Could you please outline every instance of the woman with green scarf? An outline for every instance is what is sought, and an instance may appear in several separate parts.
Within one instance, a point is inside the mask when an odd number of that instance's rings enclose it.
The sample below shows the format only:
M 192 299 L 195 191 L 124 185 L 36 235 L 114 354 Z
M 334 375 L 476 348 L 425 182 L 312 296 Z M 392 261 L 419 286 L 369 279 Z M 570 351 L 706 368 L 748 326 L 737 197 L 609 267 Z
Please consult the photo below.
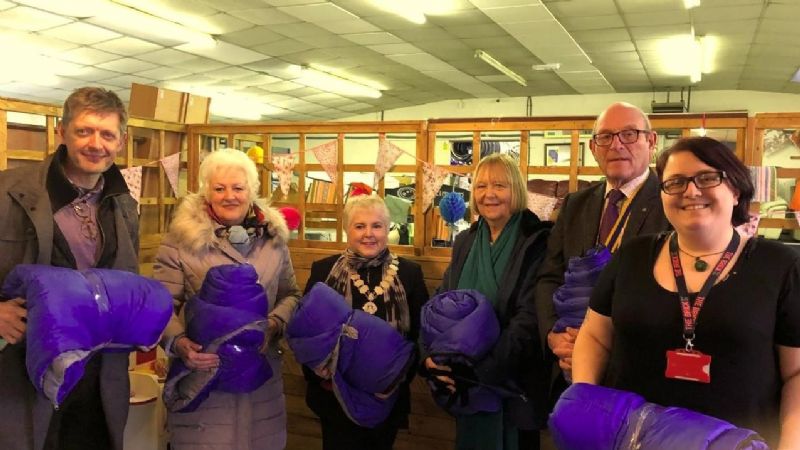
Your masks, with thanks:
M 546 420 L 546 381 L 542 348 L 538 335 L 533 292 L 536 273 L 545 251 L 551 223 L 542 221 L 527 208 L 527 189 L 517 162 L 506 154 L 492 154 L 482 159 L 473 172 L 470 204 L 471 212 L 479 217 L 471 227 L 458 235 L 454 243 L 451 261 L 438 292 L 460 289 L 477 289 L 491 301 L 501 327 L 501 334 L 490 354 L 476 366 L 476 375 L 481 383 L 498 386 L 515 385 L 524 391 L 527 398 L 512 397 L 504 400 L 502 410 L 495 413 L 480 413 L 456 417 L 456 449 L 461 450 L 526 450 L 539 448 L 539 430 L 543 428 Z M 445 366 L 438 366 L 428 357 L 424 364 L 426 369 L 450 370 Z M 441 375 L 438 380 L 453 385 L 453 379 Z

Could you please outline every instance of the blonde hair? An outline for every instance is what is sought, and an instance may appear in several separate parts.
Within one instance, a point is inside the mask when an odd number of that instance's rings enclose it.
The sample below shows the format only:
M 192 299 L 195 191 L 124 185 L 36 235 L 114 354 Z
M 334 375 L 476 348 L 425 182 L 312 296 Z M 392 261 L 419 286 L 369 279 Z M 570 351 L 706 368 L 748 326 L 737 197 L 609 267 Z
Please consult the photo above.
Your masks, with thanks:
M 381 215 L 382 222 L 388 227 L 390 220 L 390 214 L 387 206 L 382 198 L 375 194 L 369 195 L 359 195 L 349 197 L 344 207 L 343 214 L 343 226 L 346 230 L 352 218 L 353 213 L 357 209 L 366 209 L 376 211 Z
M 199 178 L 200 192 L 204 197 L 208 198 L 211 177 L 220 170 L 238 169 L 244 172 L 248 191 L 248 197 L 249 201 L 253 201 L 257 196 L 260 185 L 258 170 L 254 162 L 243 152 L 236 149 L 224 148 L 209 153 L 204 159 L 200 165 L 199 172 Z
M 510 185 L 511 193 L 511 214 L 516 213 L 527 208 L 527 185 L 520 171 L 518 162 L 506 154 L 500 153 L 495 153 L 482 158 L 473 171 L 472 180 L 473 191 L 470 196 L 469 206 L 473 215 L 479 215 L 474 193 L 474 186 L 479 174 L 483 170 L 494 169 L 498 169 L 501 174 Z

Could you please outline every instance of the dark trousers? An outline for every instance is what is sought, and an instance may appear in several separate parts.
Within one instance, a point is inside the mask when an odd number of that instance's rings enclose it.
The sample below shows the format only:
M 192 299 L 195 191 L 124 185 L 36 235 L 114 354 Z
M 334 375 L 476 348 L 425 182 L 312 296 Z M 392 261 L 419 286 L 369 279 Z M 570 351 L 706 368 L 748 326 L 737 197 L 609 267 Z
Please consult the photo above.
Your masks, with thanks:
M 111 448 L 110 437 L 100 394 L 100 371 L 101 357 L 99 353 L 93 356 L 87 364 L 84 375 L 64 401 L 60 408 L 53 413 L 44 445 L 44 450 L 107 450 Z
M 343 414 L 340 416 L 321 419 L 323 450 L 391 450 L 393 446 L 398 430 L 398 423 L 390 418 L 375 428 L 364 428 L 355 424 Z

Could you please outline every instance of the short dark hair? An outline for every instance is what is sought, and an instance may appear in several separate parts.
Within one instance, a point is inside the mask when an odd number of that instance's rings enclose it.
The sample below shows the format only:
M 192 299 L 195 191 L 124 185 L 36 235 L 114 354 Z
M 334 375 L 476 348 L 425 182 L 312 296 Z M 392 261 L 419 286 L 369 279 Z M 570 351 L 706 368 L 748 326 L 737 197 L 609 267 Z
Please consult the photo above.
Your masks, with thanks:
M 85 111 L 102 114 L 117 114 L 119 119 L 120 132 L 123 136 L 127 129 L 127 125 L 128 115 L 124 104 L 118 96 L 112 91 L 103 88 L 95 87 L 82 87 L 73 91 L 65 101 L 63 107 L 61 125 L 66 126 L 78 115 Z
M 656 164 L 656 171 L 660 180 L 663 181 L 663 175 L 668 158 L 673 154 L 681 152 L 688 151 L 704 163 L 714 168 L 725 172 L 727 183 L 734 189 L 739 192 L 738 204 L 733 209 L 731 221 L 732 225 L 737 226 L 749 222 L 749 206 L 754 194 L 754 186 L 751 180 L 750 173 L 746 166 L 739 160 L 731 149 L 722 143 L 712 138 L 706 137 L 692 137 L 681 139 L 658 156 Z

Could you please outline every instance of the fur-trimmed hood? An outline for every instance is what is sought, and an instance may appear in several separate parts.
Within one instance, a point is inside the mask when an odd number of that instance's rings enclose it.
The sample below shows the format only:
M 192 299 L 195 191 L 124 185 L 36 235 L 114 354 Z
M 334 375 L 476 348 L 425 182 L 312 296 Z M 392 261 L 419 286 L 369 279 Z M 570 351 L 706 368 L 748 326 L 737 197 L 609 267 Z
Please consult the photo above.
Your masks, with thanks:
M 167 236 L 171 241 L 183 243 L 187 249 L 196 254 L 201 254 L 211 249 L 219 240 L 215 233 L 216 225 L 206 212 L 206 200 L 201 194 L 189 194 L 182 199 L 172 220 Z M 289 237 L 289 229 L 282 214 L 274 208 L 269 207 L 264 199 L 256 199 L 254 203 L 262 210 L 269 224 L 266 231 L 269 236 L 284 244 L 288 243 Z

